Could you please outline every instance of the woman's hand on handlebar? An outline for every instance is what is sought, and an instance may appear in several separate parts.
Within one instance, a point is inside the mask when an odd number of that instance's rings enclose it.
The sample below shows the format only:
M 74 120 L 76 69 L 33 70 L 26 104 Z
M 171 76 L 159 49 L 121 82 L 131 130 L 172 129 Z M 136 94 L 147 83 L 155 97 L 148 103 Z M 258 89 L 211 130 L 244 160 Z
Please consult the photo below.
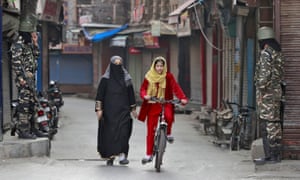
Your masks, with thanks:
M 188 102 L 188 100 L 186 99 L 181 99 L 181 103 L 182 105 L 186 105 Z
M 147 95 L 145 95 L 144 98 L 146 100 L 150 100 L 151 96 Z

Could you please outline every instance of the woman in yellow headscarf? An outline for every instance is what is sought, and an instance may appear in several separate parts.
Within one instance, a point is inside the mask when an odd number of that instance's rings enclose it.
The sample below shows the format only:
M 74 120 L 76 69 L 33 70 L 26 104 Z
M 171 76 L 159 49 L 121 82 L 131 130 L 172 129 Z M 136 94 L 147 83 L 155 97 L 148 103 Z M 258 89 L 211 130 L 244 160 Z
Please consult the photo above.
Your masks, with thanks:
M 176 81 L 174 77 L 171 73 L 167 71 L 167 64 L 165 58 L 161 56 L 154 58 L 150 70 L 146 74 L 143 82 L 140 89 L 140 95 L 143 101 L 139 114 L 138 119 L 143 122 L 147 119 L 146 156 L 142 160 L 142 164 L 152 161 L 154 138 L 155 130 L 158 122 L 158 118 L 161 111 L 161 105 L 157 103 L 153 103 L 149 98 L 154 97 L 161 99 L 169 100 L 173 99 L 174 95 L 179 99 L 180 99 L 182 104 L 187 104 L 188 100 L 181 88 Z M 168 124 L 167 134 L 168 136 L 168 142 L 173 143 L 174 139 L 171 135 L 172 124 L 174 120 L 174 105 L 170 104 L 165 104 L 165 118 Z

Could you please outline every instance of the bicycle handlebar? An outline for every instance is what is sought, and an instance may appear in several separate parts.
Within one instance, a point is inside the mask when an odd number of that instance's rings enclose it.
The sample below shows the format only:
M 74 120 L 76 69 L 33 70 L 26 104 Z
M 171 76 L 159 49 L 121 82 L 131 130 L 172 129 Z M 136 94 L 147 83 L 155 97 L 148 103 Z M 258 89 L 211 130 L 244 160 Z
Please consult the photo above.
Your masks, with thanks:
M 173 104 L 177 105 L 175 104 L 180 104 L 181 102 L 181 100 L 179 99 L 172 99 L 170 100 L 160 99 L 156 97 L 152 97 L 148 100 L 151 101 L 152 101 L 162 104 L 170 103 Z

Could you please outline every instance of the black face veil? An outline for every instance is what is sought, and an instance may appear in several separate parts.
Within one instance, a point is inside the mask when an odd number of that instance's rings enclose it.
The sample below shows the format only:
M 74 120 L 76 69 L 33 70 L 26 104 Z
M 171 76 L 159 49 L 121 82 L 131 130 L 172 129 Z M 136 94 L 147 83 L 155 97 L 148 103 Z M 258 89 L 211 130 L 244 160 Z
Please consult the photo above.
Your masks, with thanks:
M 122 66 L 123 65 L 116 65 L 112 63 L 110 65 L 110 78 L 111 78 L 117 81 L 123 86 L 125 86 L 124 73 Z

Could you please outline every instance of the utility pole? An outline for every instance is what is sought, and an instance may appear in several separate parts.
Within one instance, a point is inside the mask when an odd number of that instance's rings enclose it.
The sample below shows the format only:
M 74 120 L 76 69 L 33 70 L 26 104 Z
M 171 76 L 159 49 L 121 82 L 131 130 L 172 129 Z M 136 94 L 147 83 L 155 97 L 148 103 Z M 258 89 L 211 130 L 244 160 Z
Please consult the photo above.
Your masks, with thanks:
M 2 76 L 3 78 L 2 73 L 2 51 L 3 53 L 2 46 L 2 0 L 0 0 L 0 30 L 1 30 L 0 37 L 1 46 L 0 47 L 0 73 L 1 71 L 0 76 L 0 142 L 4 141 L 3 140 L 3 97 Z

